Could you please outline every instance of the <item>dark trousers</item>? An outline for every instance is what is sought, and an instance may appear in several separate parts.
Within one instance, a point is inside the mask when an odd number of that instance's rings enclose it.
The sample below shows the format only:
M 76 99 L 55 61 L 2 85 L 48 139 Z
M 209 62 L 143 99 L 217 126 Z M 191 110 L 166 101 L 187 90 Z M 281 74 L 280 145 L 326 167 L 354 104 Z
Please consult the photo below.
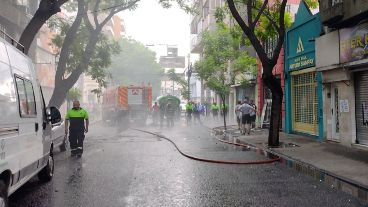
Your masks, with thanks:
M 165 115 L 164 114 L 160 114 L 160 127 L 162 128 L 164 123 L 164 119 Z
M 168 116 L 167 119 L 167 126 L 169 127 L 173 127 L 174 125 L 174 117 L 172 116 Z
M 83 152 L 83 142 L 85 137 L 84 133 L 70 133 L 69 138 L 70 146 L 72 155 L 73 154 L 82 154 Z

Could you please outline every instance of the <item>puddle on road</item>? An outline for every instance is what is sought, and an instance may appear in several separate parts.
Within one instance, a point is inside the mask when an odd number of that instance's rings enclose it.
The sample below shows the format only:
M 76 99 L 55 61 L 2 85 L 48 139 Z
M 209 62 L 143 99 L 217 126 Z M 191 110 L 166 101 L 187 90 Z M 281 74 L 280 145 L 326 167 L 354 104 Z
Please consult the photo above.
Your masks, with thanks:
M 239 139 L 240 133 L 239 135 L 235 134 L 218 134 L 211 132 L 211 136 L 216 137 L 217 139 L 225 141 L 225 142 L 221 142 L 224 144 L 229 146 L 225 147 L 223 147 L 229 150 L 236 150 L 248 152 L 253 152 L 257 154 L 265 157 L 271 159 L 278 159 L 279 157 L 262 149 L 252 146 L 245 142 Z M 235 144 L 242 145 L 247 145 L 245 146 L 241 146 L 233 145 Z M 229 143 L 225 143 L 227 142 L 231 142 Z M 234 143 L 233 144 L 229 144 L 232 143 Z

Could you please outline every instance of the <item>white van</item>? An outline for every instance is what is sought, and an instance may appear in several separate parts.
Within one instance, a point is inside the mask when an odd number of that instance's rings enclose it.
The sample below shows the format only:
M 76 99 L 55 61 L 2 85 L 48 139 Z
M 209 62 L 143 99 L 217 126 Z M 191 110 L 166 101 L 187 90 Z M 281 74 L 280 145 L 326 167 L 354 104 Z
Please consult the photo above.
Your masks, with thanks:
M 8 196 L 10 195 L 34 176 L 37 175 L 41 181 L 48 181 L 52 179 L 54 171 L 54 166 L 53 151 L 54 147 L 51 134 L 52 125 L 61 122 L 61 115 L 57 108 L 52 107 L 46 108 L 41 88 L 37 80 L 33 64 L 29 58 L 12 45 L 0 38 L 0 206 L 8 206 Z

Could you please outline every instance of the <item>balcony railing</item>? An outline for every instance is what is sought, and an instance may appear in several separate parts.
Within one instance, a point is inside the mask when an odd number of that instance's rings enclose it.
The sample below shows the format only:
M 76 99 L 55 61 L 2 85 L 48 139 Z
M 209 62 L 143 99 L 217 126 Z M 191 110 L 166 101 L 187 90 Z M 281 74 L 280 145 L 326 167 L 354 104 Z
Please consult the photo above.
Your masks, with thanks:
M 331 26 L 339 21 L 343 19 L 344 15 L 344 4 L 343 0 L 321 0 L 321 19 L 322 23 L 328 26 Z

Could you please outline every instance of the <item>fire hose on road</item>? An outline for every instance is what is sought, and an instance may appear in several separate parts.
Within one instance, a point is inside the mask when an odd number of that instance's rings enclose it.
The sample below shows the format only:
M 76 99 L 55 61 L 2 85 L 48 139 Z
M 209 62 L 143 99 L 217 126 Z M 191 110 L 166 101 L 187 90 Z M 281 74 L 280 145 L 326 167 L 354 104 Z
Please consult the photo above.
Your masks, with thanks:
M 219 160 L 207 159 L 194 156 L 185 153 L 181 151 L 175 142 L 171 140 L 171 139 L 159 134 L 139 129 L 134 129 L 134 130 L 153 135 L 158 137 L 164 139 L 173 144 L 180 154 L 190 159 L 198 161 L 213 163 L 222 164 L 227 164 L 246 165 L 264 164 L 268 164 L 276 162 L 280 160 L 280 158 L 279 157 L 271 159 L 264 160 L 260 160 L 252 161 L 254 160 L 248 161 L 250 160 L 241 161 L 237 161 Z M 220 141 L 224 143 L 243 147 L 257 149 L 255 147 L 243 144 L 234 143 L 218 139 Z

